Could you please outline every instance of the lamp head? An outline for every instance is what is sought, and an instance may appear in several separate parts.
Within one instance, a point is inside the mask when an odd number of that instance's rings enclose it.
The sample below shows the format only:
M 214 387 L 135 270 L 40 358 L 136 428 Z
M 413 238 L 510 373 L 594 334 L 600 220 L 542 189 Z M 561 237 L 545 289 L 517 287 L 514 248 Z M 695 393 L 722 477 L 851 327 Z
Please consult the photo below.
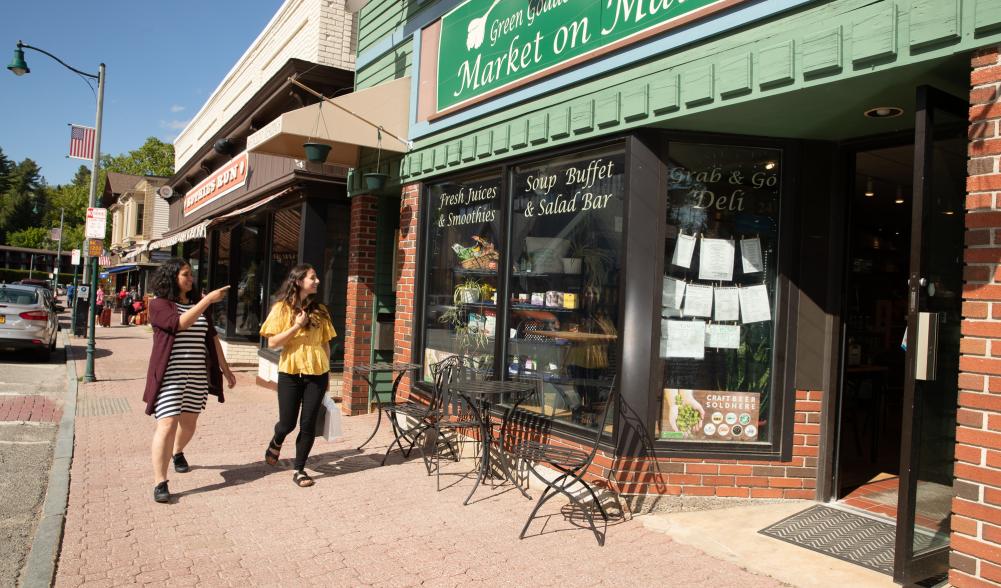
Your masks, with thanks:
M 24 58 L 24 53 L 21 42 L 18 42 L 14 54 L 12 61 L 6 68 L 16 75 L 21 76 L 31 72 L 27 65 Z

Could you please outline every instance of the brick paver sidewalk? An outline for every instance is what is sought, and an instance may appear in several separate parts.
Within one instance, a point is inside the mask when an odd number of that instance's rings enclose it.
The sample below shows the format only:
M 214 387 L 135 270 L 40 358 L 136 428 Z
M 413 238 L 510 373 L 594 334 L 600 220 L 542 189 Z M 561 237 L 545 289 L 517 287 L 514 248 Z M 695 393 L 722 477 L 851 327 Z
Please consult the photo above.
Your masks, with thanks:
M 543 510 L 551 517 L 536 521 L 525 541 L 516 537 L 533 504 L 508 487 L 481 490 L 470 507 L 461 504 L 472 482 L 468 480 L 439 493 L 419 459 L 404 462 L 394 456 L 384 468 L 378 465 L 389 438 L 383 434 L 361 453 L 354 449 L 373 428 L 372 416 L 344 418 L 346 440 L 332 444 L 318 439 L 307 468 L 316 473 L 317 486 L 302 489 L 292 485 L 289 459 L 295 443 L 290 435 L 279 468 L 265 466 L 262 457 L 278 411 L 274 393 L 254 386 L 252 371 L 239 373 L 240 382 L 223 405 L 211 398 L 195 438 L 185 452 L 193 471 L 183 475 L 170 472 L 170 488 L 175 497 L 170 505 L 153 503 L 149 448 L 154 421 L 144 414 L 141 398 L 151 338 L 147 327 L 118 327 L 98 330 L 97 382 L 80 386 L 80 403 L 104 403 L 118 410 L 89 411 L 78 417 L 68 512 L 56 586 L 144 584 L 226 586 L 298 585 L 337 586 L 582 585 L 731 586 L 779 586 L 773 579 L 752 574 L 644 528 L 640 519 L 610 525 L 605 548 L 598 547 L 591 532 L 562 517 L 560 500 L 552 500 Z M 455 467 L 472 468 L 468 461 Z

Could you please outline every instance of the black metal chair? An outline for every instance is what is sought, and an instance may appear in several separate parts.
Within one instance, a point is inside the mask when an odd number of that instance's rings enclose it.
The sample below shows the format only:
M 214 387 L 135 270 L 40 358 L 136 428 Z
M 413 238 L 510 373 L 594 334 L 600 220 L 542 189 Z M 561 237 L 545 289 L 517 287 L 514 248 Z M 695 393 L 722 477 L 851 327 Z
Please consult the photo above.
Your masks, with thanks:
M 453 356 L 443 361 L 435 385 L 439 395 L 435 410 L 429 418 L 430 423 L 426 433 L 433 433 L 431 456 L 425 456 L 429 474 L 434 471 L 436 478 L 437 490 L 441 491 L 441 474 L 440 461 L 444 454 L 453 461 L 458 462 L 461 454 L 460 447 L 463 443 L 474 442 L 479 446 L 483 443 L 459 432 L 480 427 L 482 417 L 477 408 L 469 403 L 453 390 L 452 386 L 455 382 L 466 379 L 476 379 L 489 377 L 490 373 L 480 369 L 467 358 L 459 356 Z
M 618 394 L 614 377 L 610 386 L 607 400 L 600 417 L 596 422 L 596 430 L 589 450 L 576 449 L 547 442 L 545 436 L 540 440 L 511 433 L 508 425 L 520 402 L 514 404 L 508 411 L 501 437 L 503 445 L 511 457 L 525 461 L 532 474 L 546 486 L 543 492 L 520 533 L 519 538 L 523 539 L 531 523 L 544 503 L 557 494 L 562 494 L 568 497 L 572 503 L 582 510 L 600 546 L 604 545 L 605 533 L 598 531 L 588 505 L 576 494 L 569 490 L 576 484 L 580 484 L 592 498 L 605 524 L 606 531 L 609 517 L 592 487 L 583 477 L 596 455 L 601 437 L 607 424 L 609 414 L 615 414 L 611 409 L 618 403 Z M 549 464 L 562 474 L 550 481 L 535 468 L 542 464 Z
M 400 373 L 394 382 L 390 400 L 381 406 L 388 416 L 394 432 L 394 440 L 390 444 L 382 461 L 383 466 L 395 444 L 399 448 L 404 458 L 408 458 L 416 445 L 431 475 L 427 457 L 420 442 L 422 436 L 434 422 L 441 396 L 440 378 L 444 375 L 450 374 L 459 361 L 451 357 L 429 366 L 434 384 L 428 404 L 407 400 L 400 402 L 395 400 L 397 388 L 404 374 Z M 408 444 L 407 449 L 403 448 L 403 441 Z

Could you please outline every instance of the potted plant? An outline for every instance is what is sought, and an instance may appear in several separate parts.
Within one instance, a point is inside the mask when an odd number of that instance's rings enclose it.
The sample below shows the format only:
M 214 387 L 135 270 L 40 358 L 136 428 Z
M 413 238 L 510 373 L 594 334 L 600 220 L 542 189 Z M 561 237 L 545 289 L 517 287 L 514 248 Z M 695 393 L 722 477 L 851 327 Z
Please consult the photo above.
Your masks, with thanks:
M 476 280 L 470 279 L 457 285 L 454 291 L 453 300 L 455 304 L 472 304 L 480 301 L 481 293 L 481 284 Z

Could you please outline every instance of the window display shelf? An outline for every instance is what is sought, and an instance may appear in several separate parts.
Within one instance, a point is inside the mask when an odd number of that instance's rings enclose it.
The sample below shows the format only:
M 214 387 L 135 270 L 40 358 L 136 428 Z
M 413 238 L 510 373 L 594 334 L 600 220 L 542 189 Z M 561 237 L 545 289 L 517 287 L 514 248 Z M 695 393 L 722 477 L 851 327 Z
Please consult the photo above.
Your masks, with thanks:
M 541 305 L 534 305 L 512 304 L 510 308 L 513 310 L 532 310 L 565 313 L 575 313 L 579 312 L 579 309 L 571 309 L 560 307 L 552 307 Z
M 477 269 L 469 269 L 458 267 L 452 268 L 453 273 L 461 275 L 491 276 L 497 276 L 497 270 Z

